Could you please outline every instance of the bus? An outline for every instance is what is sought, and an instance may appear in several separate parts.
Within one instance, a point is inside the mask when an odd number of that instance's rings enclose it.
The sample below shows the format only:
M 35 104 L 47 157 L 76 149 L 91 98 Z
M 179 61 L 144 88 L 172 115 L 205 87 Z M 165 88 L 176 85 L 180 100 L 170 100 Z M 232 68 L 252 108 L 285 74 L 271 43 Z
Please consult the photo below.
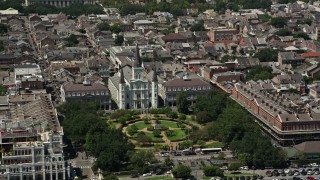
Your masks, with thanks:
M 222 152 L 222 148 L 201 148 L 200 150 L 200 154 L 205 154 L 214 153 L 218 153 Z

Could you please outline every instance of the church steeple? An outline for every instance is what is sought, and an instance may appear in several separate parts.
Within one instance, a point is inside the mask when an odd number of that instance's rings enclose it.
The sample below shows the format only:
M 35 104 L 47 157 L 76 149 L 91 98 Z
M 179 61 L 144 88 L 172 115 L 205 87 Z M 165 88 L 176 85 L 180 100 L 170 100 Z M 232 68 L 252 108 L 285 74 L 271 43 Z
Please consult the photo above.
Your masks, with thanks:
M 121 84 L 125 83 L 123 70 L 122 68 L 120 71 L 120 82 Z
M 136 44 L 135 52 L 134 61 L 134 67 L 141 67 L 141 61 L 140 52 L 138 44 Z
M 153 72 L 154 70 L 152 80 L 154 82 L 158 82 L 157 73 L 156 66 L 157 54 L 155 50 L 153 52 Z

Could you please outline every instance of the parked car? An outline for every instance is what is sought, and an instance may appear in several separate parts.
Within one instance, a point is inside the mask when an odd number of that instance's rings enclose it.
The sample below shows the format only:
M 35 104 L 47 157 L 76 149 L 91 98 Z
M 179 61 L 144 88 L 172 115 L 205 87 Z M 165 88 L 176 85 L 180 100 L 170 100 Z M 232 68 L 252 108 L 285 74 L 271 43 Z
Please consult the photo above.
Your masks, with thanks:
M 143 177 L 152 176 L 152 174 L 150 173 L 147 173 L 143 174 Z

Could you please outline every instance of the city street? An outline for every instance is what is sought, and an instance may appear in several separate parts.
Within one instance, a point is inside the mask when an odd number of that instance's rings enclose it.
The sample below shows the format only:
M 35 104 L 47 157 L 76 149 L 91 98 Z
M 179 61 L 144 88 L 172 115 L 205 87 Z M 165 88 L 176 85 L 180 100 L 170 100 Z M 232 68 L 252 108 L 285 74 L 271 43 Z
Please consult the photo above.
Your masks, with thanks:
M 69 163 L 71 163 L 73 168 L 77 168 L 81 169 L 82 173 L 83 180 L 91 180 L 94 175 L 92 169 L 91 171 L 92 164 L 93 166 L 94 159 L 91 157 L 89 157 L 87 158 L 85 153 L 83 152 L 78 152 L 78 156 L 74 159 L 69 160 Z

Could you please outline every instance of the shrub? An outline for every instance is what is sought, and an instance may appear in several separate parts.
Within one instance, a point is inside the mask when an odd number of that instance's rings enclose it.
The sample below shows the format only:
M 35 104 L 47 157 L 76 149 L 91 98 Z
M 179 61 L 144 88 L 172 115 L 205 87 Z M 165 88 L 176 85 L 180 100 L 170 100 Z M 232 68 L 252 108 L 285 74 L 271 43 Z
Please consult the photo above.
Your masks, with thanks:
M 167 115 L 169 118 L 176 119 L 178 118 L 178 114 L 175 112 L 168 112 Z
M 168 137 L 171 137 L 175 135 L 175 132 L 172 130 L 168 130 L 165 132 Z
M 164 108 L 150 109 L 150 113 L 153 114 L 167 114 L 165 113 L 170 112 L 173 110 L 169 107 L 162 107 Z
M 186 115 L 184 114 L 180 114 L 179 116 L 179 120 L 186 120 Z
M 154 129 L 154 127 L 152 126 L 150 126 L 148 127 L 147 128 L 148 131 L 153 131 Z
M 134 134 L 138 132 L 138 129 L 136 125 L 132 125 L 130 126 L 129 126 L 127 131 L 129 135 L 133 136 Z
M 153 131 L 154 137 L 161 137 L 161 131 L 157 129 L 156 129 Z

